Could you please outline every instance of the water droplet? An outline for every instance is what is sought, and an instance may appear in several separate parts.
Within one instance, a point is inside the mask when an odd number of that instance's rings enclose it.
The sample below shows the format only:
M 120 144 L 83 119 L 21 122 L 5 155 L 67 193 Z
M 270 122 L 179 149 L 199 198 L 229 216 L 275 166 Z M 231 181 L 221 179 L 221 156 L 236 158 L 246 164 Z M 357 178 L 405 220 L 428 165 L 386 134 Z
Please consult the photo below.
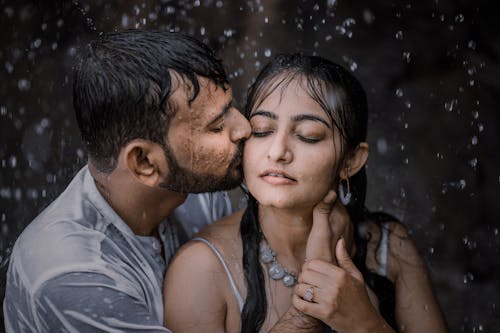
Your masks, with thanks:
M 469 68 L 468 69 L 467 71 L 468 75 L 472 76 L 472 75 L 476 74 L 477 70 L 476 70 L 475 66 L 473 66 Z
M 122 27 L 126 28 L 127 27 L 129 26 L 130 20 L 129 22 L 129 17 L 125 14 L 123 14 L 121 19 L 121 23 Z
M 412 62 L 411 61 L 411 53 L 408 51 L 404 51 L 403 54 L 402 58 L 404 58 L 402 59 L 408 63 Z
M 480 124 L 479 122 L 478 127 L 479 132 L 483 132 L 484 130 L 484 126 L 481 122 Z
M 399 29 L 395 35 L 395 38 L 399 40 L 402 40 L 403 38 L 403 31 L 400 30 Z
M 471 140 L 471 144 L 473 145 L 477 145 L 478 141 L 478 140 L 477 136 L 473 136 Z
M 476 168 L 478 161 L 478 159 L 476 158 L 474 158 L 469 161 L 469 165 L 474 168 Z
M 384 155 L 387 153 L 388 147 L 387 142 L 385 138 L 379 138 L 377 141 L 377 148 L 378 152 L 382 155 Z
M 327 5 L 328 7 L 332 7 L 336 4 L 336 0 L 327 0 Z
M 341 34 L 339 35 L 344 35 L 346 33 L 346 29 L 342 26 L 337 25 L 335 28 L 336 33 Z
M 412 105 L 411 102 L 407 100 L 406 102 L 405 100 L 405 107 L 409 109 L 413 106 Z
M 375 18 L 374 14 L 368 9 L 364 9 L 366 10 L 363 10 L 363 20 L 368 24 L 372 24 L 374 22 Z
M 350 69 L 350 70 L 354 72 L 357 68 L 358 66 L 356 62 L 347 56 L 343 56 L 342 58 L 348 65 Z
M 468 47 L 473 50 L 477 49 L 476 48 L 476 42 L 472 40 L 471 39 L 468 43 Z
M 33 45 L 35 48 L 39 48 L 41 46 L 42 42 L 40 38 L 36 39 L 33 43 Z
M 222 8 L 224 4 L 222 0 L 221 2 L 220 0 L 216 2 L 216 7 L 218 8 Z
M 271 55 L 271 50 L 270 49 L 266 49 L 264 52 L 265 57 L 270 57 Z
M 5 68 L 7 72 L 7 73 L 11 74 L 13 72 L 14 68 L 14 67 L 10 62 L 6 62 L 5 64 Z
M 58 28 L 61 28 L 64 24 L 64 20 L 62 19 L 58 19 L 57 23 L 56 24 Z
M 201 1 L 198 0 L 194 1 L 193 6 L 194 7 L 199 7 L 200 6 L 200 2 Z
M 18 81 L 18 89 L 21 91 L 25 91 L 29 90 L 31 86 L 31 82 L 28 80 L 24 78 L 23 78 Z
M 397 97 L 401 98 L 404 94 L 402 89 L 398 88 L 395 93 Z
M 269 18 L 267 17 L 264 18 L 264 23 L 267 23 L 265 24 L 269 23 Z
M 326 40 L 327 42 L 331 40 L 332 38 L 332 36 L 331 35 L 327 35 L 325 38 L 325 42 Z
M 13 8 L 8 6 L 9 7 L 5 7 L 4 12 L 7 16 L 9 18 L 13 17 L 14 16 L 14 12 Z
M 232 29 L 225 29 L 224 32 L 224 36 L 228 37 L 232 37 L 233 35 L 236 31 Z
M 201 27 L 200 29 L 200 33 L 202 36 L 205 35 L 206 30 L 205 27 Z
M 313 6 L 313 10 L 316 11 L 318 11 L 320 7 L 319 6 L 317 3 Z
M 466 284 L 473 281 L 474 279 L 474 278 L 473 274 L 469 272 L 470 273 L 466 273 L 463 277 L 463 283 Z
M 11 168 L 15 168 L 17 165 L 17 160 L 16 156 L 14 156 L 12 155 L 9 159 L 9 164 Z
M 434 254 L 434 248 L 432 247 L 429 248 L 429 253 L 432 254 Z
M 457 99 L 453 99 L 453 100 L 446 102 L 445 101 L 444 108 L 449 112 L 453 111 L 453 109 L 457 106 L 458 102 L 458 100 Z
M 347 19 L 343 21 L 342 25 L 345 27 L 349 27 L 356 24 L 356 22 L 354 18 L 347 18 Z
M 455 17 L 455 21 L 456 23 L 460 23 L 464 22 L 465 18 L 463 14 L 460 14 Z
M 475 109 L 472 113 L 474 119 L 478 119 L 479 115 L 479 112 L 476 110 Z

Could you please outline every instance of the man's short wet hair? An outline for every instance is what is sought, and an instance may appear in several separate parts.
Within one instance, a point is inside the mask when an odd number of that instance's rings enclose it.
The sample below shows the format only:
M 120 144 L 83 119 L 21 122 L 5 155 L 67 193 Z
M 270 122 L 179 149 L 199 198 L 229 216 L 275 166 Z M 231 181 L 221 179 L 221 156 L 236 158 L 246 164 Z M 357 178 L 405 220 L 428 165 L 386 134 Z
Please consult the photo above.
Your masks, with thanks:
M 198 77 L 204 77 L 225 89 L 228 82 L 227 77 L 221 62 L 214 54 L 212 50 L 201 42 L 184 34 L 167 32 L 136 30 L 127 30 L 119 32 L 105 33 L 87 45 L 82 51 L 74 71 L 73 94 L 73 102 L 80 131 L 90 158 L 97 168 L 105 172 L 113 171 L 121 148 L 134 139 L 146 139 L 163 145 L 170 120 L 176 111 L 176 107 L 169 101 L 176 78 L 181 78 L 180 83 L 190 84 L 190 103 L 197 97 L 200 87 Z

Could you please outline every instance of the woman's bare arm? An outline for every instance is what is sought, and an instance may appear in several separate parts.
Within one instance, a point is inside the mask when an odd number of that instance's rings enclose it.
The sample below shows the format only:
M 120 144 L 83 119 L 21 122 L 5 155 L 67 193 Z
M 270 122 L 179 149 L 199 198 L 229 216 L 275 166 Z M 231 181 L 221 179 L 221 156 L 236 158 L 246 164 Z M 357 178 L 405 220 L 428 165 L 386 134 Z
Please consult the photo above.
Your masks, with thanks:
M 163 291 L 164 299 L 164 309 L 165 313 L 164 320 L 165 326 L 174 332 L 224 332 L 226 328 L 225 320 L 227 308 L 224 289 L 224 284 L 228 279 L 218 259 L 209 247 L 200 242 L 190 242 L 180 249 L 170 265 L 165 278 Z
M 395 311 L 398 328 L 402 331 L 411 333 L 422 332 L 445 333 L 447 330 L 444 318 L 433 290 L 426 266 L 408 232 L 402 224 L 395 222 L 390 222 L 381 226 L 388 229 L 388 239 L 386 277 L 395 284 L 396 307 Z M 380 227 L 373 222 L 369 222 L 368 227 L 371 236 L 368 243 L 367 254 L 367 267 L 374 272 L 380 272 Z

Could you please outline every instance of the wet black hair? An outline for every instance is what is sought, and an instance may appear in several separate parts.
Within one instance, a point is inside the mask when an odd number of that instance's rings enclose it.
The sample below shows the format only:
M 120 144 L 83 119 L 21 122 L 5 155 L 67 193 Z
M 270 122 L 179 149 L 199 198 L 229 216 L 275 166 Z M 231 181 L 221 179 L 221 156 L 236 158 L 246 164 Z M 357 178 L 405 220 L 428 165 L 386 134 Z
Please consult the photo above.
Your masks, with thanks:
M 141 30 L 126 30 L 117 32 L 104 33 L 86 45 L 82 50 L 74 70 L 73 93 L 73 102 L 77 120 L 85 146 L 91 159 L 98 169 L 107 172 L 114 170 L 120 149 L 130 141 L 137 138 L 150 140 L 163 146 L 170 120 L 176 111 L 176 106 L 169 102 L 169 98 L 173 92 L 172 84 L 175 73 L 180 79 L 180 84 L 191 84 L 189 88 L 192 93 L 188 102 L 194 101 L 200 92 L 199 77 L 205 77 L 224 89 L 228 83 L 227 77 L 221 62 L 214 54 L 212 50 L 201 42 L 189 36 L 179 33 Z
M 249 89 L 245 109 L 245 114 L 248 119 L 252 111 L 268 96 L 277 89 L 283 90 L 292 82 L 298 83 L 311 98 L 319 104 L 328 116 L 335 129 L 339 131 L 342 139 L 340 150 L 343 158 L 347 157 L 360 143 L 366 141 L 367 132 L 368 112 L 367 99 L 364 90 L 358 80 L 347 70 L 341 66 L 321 57 L 301 54 L 279 54 L 264 67 Z M 267 304 L 264 274 L 259 258 L 259 245 L 262 237 L 262 233 L 258 219 L 258 201 L 248 192 L 248 205 L 242 217 L 240 229 L 243 247 L 243 257 L 242 261 L 247 288 L 247 296 L 241 315 L 241 324 L 242 332 L 258 332 L 265 320 L 267 313 Z M 351 202 L 346 208 L 355 226 L 366 219 L 367 213 L 365 207 L 366 185 L 366 174 L 364 166 L 358 173 L 350 178 L 352 197 Z M 355 241 L 358 249 L 361 249 L 353 260 L 365 277 L 369 274 L 365 266 L 366 246 L 366 241 L 355 232 Z

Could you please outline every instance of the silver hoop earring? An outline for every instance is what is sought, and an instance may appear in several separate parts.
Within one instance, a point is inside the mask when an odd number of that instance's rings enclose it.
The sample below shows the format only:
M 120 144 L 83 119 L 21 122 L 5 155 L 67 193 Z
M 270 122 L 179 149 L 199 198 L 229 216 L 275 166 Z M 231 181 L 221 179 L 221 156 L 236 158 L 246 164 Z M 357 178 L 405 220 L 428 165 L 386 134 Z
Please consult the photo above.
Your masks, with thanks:
M 341 179 L 339 183 L 339 187 L 338 191 L 339 191 L 338 195 L 340 200 L 344 206 L 346 206 L 351 202 L 352 194 L 350 190 L 350 188 L 349 179 L 347 178 L 345 179 Z M 347 192 L 346 192 L 342 183 L 343 180 L 345 180 L 347 185 Z

